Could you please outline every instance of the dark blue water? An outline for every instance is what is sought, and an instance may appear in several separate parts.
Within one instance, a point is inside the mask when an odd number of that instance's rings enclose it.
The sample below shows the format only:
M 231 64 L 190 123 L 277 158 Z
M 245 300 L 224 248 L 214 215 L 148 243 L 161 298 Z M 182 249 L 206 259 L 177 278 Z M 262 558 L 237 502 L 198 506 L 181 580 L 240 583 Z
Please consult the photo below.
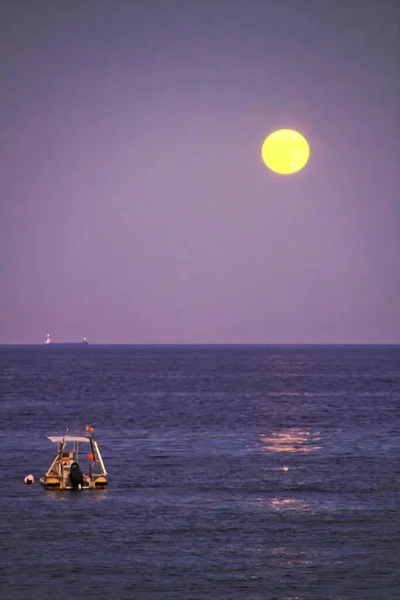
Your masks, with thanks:
M 400 599 L 400 347 L 91 347 L 86 348 L 0 347 L 0 598 L 5 599 L 68 599 L 83 598 L 292 600 L 296 599 L 341 600 Z M 102 491 L 44 492 L 37 481 L 53 459 L 55 448 L 45 436 L 83 430 L 86 424 L 92 424 L 109 474 L 109 489 Z M 37 479 L 33 487 L 24 486 L 22 478 L 32 472 Z

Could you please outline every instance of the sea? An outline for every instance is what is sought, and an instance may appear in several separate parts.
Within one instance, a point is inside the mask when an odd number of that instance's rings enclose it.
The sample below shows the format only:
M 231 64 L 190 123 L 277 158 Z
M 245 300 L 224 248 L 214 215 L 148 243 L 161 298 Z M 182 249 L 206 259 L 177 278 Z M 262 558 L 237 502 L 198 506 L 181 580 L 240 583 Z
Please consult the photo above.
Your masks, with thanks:
M 55 347 L 50 346 L 0 346 L 0 598 L 6 600 L 88 599 L 189 600 L 400 600 L 400 346 L 119 346 Z M 83 432 L 88 424 L 92 426 L 109 476 L 107 490 L 50 492 L 42 489 L 38 480 L 55 457 L 56 447 L 46 436 Z M 35 484 L 24 486 L 24 476 L 34 474 Z

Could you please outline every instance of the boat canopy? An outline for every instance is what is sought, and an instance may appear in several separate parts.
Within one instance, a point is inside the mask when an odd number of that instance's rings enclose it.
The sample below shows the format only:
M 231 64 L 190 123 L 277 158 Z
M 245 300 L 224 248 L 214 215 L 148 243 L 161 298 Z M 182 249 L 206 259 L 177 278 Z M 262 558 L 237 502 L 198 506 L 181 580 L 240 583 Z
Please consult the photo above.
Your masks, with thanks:
M 70 442 L 79 442 L 77 443 L 83 442 L 90 443 L 91 441 L 91 436 L 67 434 L 68 435 L 60 436 L 48 436 L 48 438 L 51 442 L 55 443 Z

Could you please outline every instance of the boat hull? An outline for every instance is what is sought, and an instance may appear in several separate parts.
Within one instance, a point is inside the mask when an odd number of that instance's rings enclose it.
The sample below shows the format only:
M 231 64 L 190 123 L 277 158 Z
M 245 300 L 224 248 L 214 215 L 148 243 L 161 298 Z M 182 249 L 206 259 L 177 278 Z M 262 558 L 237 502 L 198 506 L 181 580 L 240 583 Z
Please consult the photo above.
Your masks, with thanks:
M 107 486 L 107 479 L 103 476 L 94 477 L 93 479 L 84 476 L 83 479 L 82 485 L 75 487 L 69 482 L 63 482 L 60 478 L 52 476 L 47 476 L 45 474 L 40 477 L 40 484 L 45 490 L 50 491 L 69 491 L 101 489 L 105 489 Z

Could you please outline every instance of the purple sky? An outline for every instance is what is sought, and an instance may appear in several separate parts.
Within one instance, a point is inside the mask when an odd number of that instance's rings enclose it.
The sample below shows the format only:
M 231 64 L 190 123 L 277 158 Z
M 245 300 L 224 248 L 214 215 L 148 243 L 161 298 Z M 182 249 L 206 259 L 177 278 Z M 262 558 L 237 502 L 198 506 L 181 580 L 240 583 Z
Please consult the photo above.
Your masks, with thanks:
M 400 343 L 400 328 L 399 65 L 398 45 L 400 14 L 396 0 L 352 0 L 347 2 L 312 0 L 62 0 L 10 1 L 0 3 L 0 343 L 41 343 L 49 331 L 55 341 L 80 340 L 85 334 L 92 343 Z M 268 171 L 261 161 L 261 144 L 268 133 L 281 127 L 298 129 L 309 140 L 311 155 L 308 165 L 296 175 L 280 176 Z

